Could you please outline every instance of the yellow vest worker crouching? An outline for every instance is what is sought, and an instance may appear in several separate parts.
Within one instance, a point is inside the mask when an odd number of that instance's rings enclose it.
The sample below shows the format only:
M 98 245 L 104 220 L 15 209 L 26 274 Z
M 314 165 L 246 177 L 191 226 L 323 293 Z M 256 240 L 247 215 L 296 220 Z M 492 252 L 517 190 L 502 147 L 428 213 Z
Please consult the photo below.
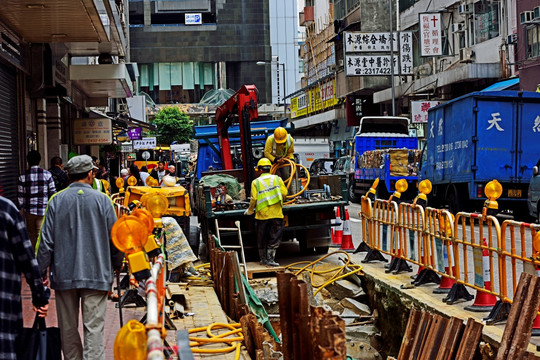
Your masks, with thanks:
M 287 133 L 286 129 L 282 127 L 275 128 L 274 134 L 269 136 L 266 141 L 264 151 L 264 157 L 270 160 L 271 164 L 285 164 L 286 162 L 284 159 L 294 160 L 294 139 Z M 284 181 L 288 179 L 290 175 L 290 167 L 283 167 L 276 172 Z
M 283 199 L 287 194 L 287 189 L 279 176 L 270 174 L 271 162 L 266 158 L 261 158 L 256 167 L 263 172 L 259 177 L 252 182 L 251 189 L 251 198 L 249 208 L 245 211 L 245 215 L 252 215 L 255 211 L 258 247 L 261 265 L 280 266 L 275 261 L 276 251 L 280 244 L 283 231 L 283 214 L 282 209 L 283 203 Z

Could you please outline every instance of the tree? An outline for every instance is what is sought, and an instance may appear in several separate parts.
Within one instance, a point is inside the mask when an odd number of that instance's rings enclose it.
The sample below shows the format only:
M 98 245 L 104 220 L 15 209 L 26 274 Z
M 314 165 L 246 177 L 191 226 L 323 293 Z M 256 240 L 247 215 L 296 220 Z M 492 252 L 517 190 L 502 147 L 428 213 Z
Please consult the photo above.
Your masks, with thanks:
M 188 116 L 175 107 L 167 107 L 162 109 L 157 113 L 153 122 L 157 129 L 157 131 L 152 135 L 157 135 L 157 143 L 159 144 L 168 145 L 175 141 L 179 143 L 185 143 L 189 141 L 192 130 L 192 124 Z

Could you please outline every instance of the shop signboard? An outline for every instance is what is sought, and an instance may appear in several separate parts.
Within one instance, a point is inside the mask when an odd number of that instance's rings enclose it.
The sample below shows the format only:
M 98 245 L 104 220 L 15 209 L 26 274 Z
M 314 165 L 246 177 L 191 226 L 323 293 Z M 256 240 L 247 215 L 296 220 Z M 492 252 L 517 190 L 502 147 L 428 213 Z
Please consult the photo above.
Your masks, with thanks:
M 73 122 L 73 145 L 108 145 L 112 143 L 112 124 L 111 119 L 105 118 L 85 118 L 81 119 L 75 119 Z
M 421 56 L 437 56 L 442 55 L 442 42 L 441 19 L 441 13 L 420 13 L 419 16 L 420 36 Z
M 378 32 L 374 33 L 362 32 L 344 32 L 343 36 L 345 52 L 347 53 L 360 52 L 391 52 L 390 44 L 393 43 L 393 51 L 397 52 L 398 50 L 397 38 L 391 39 L 390 36 L 390 32 Z
M 156 137 L 145 137 L 140 140 L 133 140 L 133 148 L 134 150 L 143 149 L 153 149 L 157 147 Z
M 442 103 L 439 101 L 411 101 L 411 109 L 412 123 L 428 123 L 428 110 L 433 107 Z

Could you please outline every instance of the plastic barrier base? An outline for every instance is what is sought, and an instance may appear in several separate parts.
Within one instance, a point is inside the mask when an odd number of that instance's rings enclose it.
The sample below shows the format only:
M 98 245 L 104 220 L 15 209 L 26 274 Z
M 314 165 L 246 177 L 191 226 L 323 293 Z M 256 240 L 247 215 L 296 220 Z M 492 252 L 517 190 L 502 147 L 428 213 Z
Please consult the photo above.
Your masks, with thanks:
M 505 303 L 500 300 L 498 300 L 494 306 L 490 313 L 487 317 L 483 319 L 485 321 L 486 325 L 492 325 L 499 322 L 504 321 L 507 319 L 509 314 L 511 305 L 509 303 Z
M 443 299 L 443 302 L 448 303 L 446 304 L 451 305 L 453 304 L 460 299 L 463 299 L 467 301 L 471 300 L 475 297 L 469 293 L 466 288 L 463 284 L 459 284 L 455 283 L 452 287 L 446 298 Z
M 414 271 L 412 269 L 403 258 L 393 258 L 393 259 L 390 264 L 390 266 L 386 271 L 385 269 L 385 273 L 389 273 L 392 272 L 393 274 L 397 274 L 403 272 L 410 272 Z
M 353 253 L 354 254 L 358 253 L 359 252 L 368 252 L 370 249 L 369 245 L 366 242 L 362 241 Z
M 365 257 L 361 262 L 363 263 L 367 263 L 373 261 L 380 261 L 387 262 L 388 260 L 384 258 L 384 257 L 380 251 L 375 249 L 369 249 Z
M 144 307 L 146 306 L 146 302 L 138 293 L 137 289 L 130 289 L 125 291 L 119 300 L 118 305 L 117 303 L 116 307 L 125 307 L 126 304 L 135 304 L 135 307 Z
M 416 277 L 412 283 L 415 286 L 422 286 L 420 285 L 431 283 L 440 284 L 440 278 L 435 271 L 434 271 L 430 269 L 424 268 Z

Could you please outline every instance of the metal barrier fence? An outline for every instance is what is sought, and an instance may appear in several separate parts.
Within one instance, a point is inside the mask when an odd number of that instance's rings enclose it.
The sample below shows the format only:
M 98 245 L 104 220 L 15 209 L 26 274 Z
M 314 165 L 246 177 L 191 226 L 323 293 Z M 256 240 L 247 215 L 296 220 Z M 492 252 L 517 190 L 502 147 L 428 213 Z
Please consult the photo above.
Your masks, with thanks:
M 495 216 L 461 212 L 454 217 L 448 210 L 429 208 L 424 209 L 418 205 L 391 202 L 384 200 L 376 200 L 372 203 L 367 197 L 362 197 L 360 217 L 362 222 L 362 244 L 367 253 L 363 263 L 375 260 L 388 261 L 381 253 L 392 256 L 393 260 L 387 270 L 396 274 L 403 271 L 412 271 L 405 261 L 420 266 L 419 272 L 413 284 L 417 286 L 430 282 L 441 283 L 441 280 L 451 285 L 439 292 L 449 292 L 444 301 L 448 304 L 452 304 L 461 299 L 470 300 L 474 298 L 466 289 L 473 289 L 477 291 L 475 303 L 466 309 L 477 311 L 489 311 L 494 308 L 486 319 L 488 324 L 497 322 L 506 318 L 515 293 L 521 272 L 536 273 L 540 274 L 540 225 L 508 220 L 504 221 L 502 227 Z M 539 231 L 535 249 L 533 243 Z M 362 251 L 361 246 L 356 251 Z

